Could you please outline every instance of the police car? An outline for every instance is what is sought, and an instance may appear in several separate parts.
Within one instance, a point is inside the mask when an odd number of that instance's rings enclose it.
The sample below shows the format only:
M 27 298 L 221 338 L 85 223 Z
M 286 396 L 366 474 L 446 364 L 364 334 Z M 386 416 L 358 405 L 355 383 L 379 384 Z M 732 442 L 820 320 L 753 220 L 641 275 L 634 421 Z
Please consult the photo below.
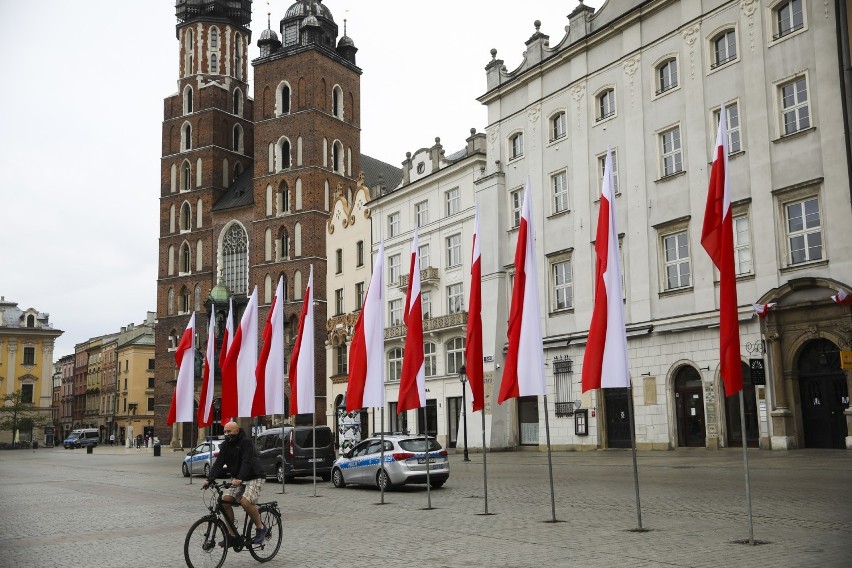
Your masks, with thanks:
M 378 436 L 365 439 L 342 454 L 334 463 L 332 470 L 332 481 L 335 487 L 341 488 L 349 484 L 362 484 L 382 487 L 386 490 L 396 485 L 429 483 L 432 488 L 441 488 L 449 477 L 449 463 L 447 451 L 433 438 L 429 438 L 427 452 L 427 438 L 414 436 L 393 434 L 384 436 L 384 467 L 381 466 L 382 458 L 382 439 Z M 429 475 L 427 481 L 427 466 Z
M 213 462 L 219 454 L 219 447 L 223 440 L 217 439 L 200 444 L 188 453 L 183 462 L 182 467 L 182 473 L 185 478 L 191 475 L 202 475 L 207 478 Z

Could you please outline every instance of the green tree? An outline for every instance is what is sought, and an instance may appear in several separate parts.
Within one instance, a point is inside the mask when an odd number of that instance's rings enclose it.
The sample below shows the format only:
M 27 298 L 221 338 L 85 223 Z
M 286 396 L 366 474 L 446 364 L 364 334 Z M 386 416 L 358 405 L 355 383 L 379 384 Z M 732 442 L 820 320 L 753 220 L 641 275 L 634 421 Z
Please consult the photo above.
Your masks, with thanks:
M 42 427 L 48 423 L 48 417 L 40 411 L 38 407 L 30 403 L 26 403 L 22 402 L 21 390 L 3 396 L 3 403 L 0 407 L 0 430 L 11 430 L 12 434 L 12 440 L 14 441 L 19 430 L 30 430 L 34 428 Z

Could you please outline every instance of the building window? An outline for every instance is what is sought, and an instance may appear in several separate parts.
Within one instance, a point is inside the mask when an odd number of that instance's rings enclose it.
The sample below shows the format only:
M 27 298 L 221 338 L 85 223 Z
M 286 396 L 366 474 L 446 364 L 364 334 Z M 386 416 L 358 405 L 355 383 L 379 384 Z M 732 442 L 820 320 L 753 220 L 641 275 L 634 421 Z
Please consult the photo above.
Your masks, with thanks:
M 778 39 L 803 28 L 804 26 L 804 16 L 802 6 L 802 0 L 791 0 L 778 5 L 774 10 L 775 28 L 776 32 L 773 39 Z
M 523 199 L 523 192 L 520 188 L 511 192 L 510 193 L 510 202 L 512 217 L 512 228 L 519 228 L 522 215 Z
M 224 275 L 225 284 L 232 293 L 245 293 L 247 288 L 248 266 L 247 235 L 241 226 L 235 223 L 229 227 L 223 238 L 222 246 Z
M 184 90 L 184 114 L 189 114 L 193 112 L 193 89 L 188 85 Z
M 660 94 L 675 88 L 678 84 L 678 77 L 677 58 L 670 58 L 657 67 L 657 90 L 656 94 Z
M 335 305 L 336 315 L 342 315 L 344 312 L 344 296 L 343 289 L 336 289 L 335 292 Z
M 801 77 L 793 81 L 783 85 L 780 88 L 783 127 L 784 135 L 788 135 L 810 127 L 807 83 L 805 77 Z
M 34 404 L 33 393 L 34 395 L 34 384 L 22 384 L 20 391 L 20 402 L 23 404 Z
M 348 372 L 347 362 L 348 360 L 348 350 L 346 344 L 342 344 L 336 348 L 336 375 L 346 375 Z
M 155 377 L 148 377 L 148 389 L 154 389 L 155 387 Z
M 682 163 L 681 140 L 680 131 L 679 127 L 675 127 L 660 134 L 662 169 L 663 177 L 675 174 L 682 171 Z
M 403 321 L 402 313 L 403 309 L 402 299 L 398 299 L 389 301 L 388 306 L 389 321 L 389 325 L 392 326 L 400 325 Z
M 453 339 L 446 343 L 446 354 L 447 358 L 446 375 L 454 375 L 458 373 L 458 369 L 464 364 L 464 352 L 465 342 L 464 338 L 459 337 Z
M 344 155 L 343 146 L 339 140 L 335 140 L 333 144 L 332 155 L 333 170 L 337 173 L 342 174 L 344 173 L 343 168 L 343 159 Z
M 462 261 L 461 254 L 461 234 L 457 234 L 446 238 L 447 267 L 449 268 L 461 265 Z
M 430 266 L 430 249 L 429 244 L 423 244 L 418 247 L 419 269 L 424 270 Z
M 510 160 L 516 159 L 522 157 L 524 152 L 523 145 L 523 133 L 517 133 L 510 137 L 509 142 L 510 150 L 509 152 L 510 156 Z
M 736 40 L 736 35 L 735 30 L 731 29 L 722 32 L 713 40 L 713 55 L 714 59 L 711 68 L 715 68 L 730 62 L 737 58 Z
M 210 57 L 210 73 L 213 74 L 217 74 L 218 72 L 218 57 L 216 53 L 212 53 Z
M 343 256 L 342 249 L 336 249 L 336 274 L 341 274 L 342 272 L 342 268 Z
M 571 260 L 562 260 L 564 261 L 555 262 L 552 266 L 553 294 L 554 310 L 568 309 L 573 307 L 573 292 L 572 269 Z
M 688 239 L 687 231 L 683 231 L 663 236 L 665 283 L 665 289 L 669 290 L 681 288 L 690 286 L 690 265 Z
M 447 297 L 447 313 L 450 314 L 463 312 L 464 307 L 464 302 L 463 283 L 456 283 L 446 287 Z
M 823 259 L 822 248 L 821 219 L 818 197 L 813 197 L 803 200 L 785 204 L 785 211 L 790 264 L 798 264 Z
M 182 151 L 189 151 L 192 147 L 192 136 L 191 125 L 187 123 L 183 125 L 181 132 Z
M 289 140 L 284 138 L 279 141 L 277 148 L 278 152 L 278 159 L 279 171 L 290 168 L 291 166 L 291 146 Z
M 407 412 L 403 412 L 397 415 L 398 402 L 393 402 L 388 405 L 389 424 L 391 432 L 400 433 L 408 433 L 407 418 Z
M 567 172 L 563 171 L 551 176 L 551 184 L 553 195 L 553 206 L 554 214 L 568 210 L 568 199 L 567 176 Z
M 399 381 L 401 376 L 404 349 L 399 347 L 390 350 L 387 355 L 388 367 L 388 381 Z M 396 416 L 395 411 L 391 416 Z
M 388 285 L 396 285 L 398 282 L 400 277 L 401 257 L 399 254 L 388 256 Z
M 180 254 L 181 256 L 180 260 L 181 264 L 180 272 L 184 274 L 189 274 L 191 271 L 191 254 L 189 245 L 187 243 L 183 243 Z
M 356 300 L 356 310 L 360 310 L 362 308 L 364 299 L 364 282 L 359 282 L 355 284 Z
M 235 125 L 233 131 L 233 149 L 235 152 L 242 153 L 243 149 L 242 142 L 242 129 L 240 125 Z
M 181 289 L 180 300 L 180 313 L 186 314 L 190 312 L 190 293 L 188 288 L 184 287 Z
M 333 114 L 336 118 L 340 119 L 344 119 L 343 104 L 343 91 L 339 85 L 335 85 L 332 92 L 333 97 L 332 102 L 332 108 Z
M 23 365 L 31 366 L 35 365 L 35 347 L 24 347 L 23 352 Z
M 428 224 L 429 220 L 428 201 L 425 201 L 415 204 L 415 213 L 416 227 L 422 227 Z
M 431 292 L 421 291 L 421 303 L 423 318 L 427 319 L 431 318 Z
M 155 370 L 155 358 L 154 360 L 153 358 L 148 360 L 148 365 L 147 369 L 152 371 Z
M 280 83 L 277 95 L 277 107 L 278 115 L 290 113 L 291 98 L 290 93 L 290 87 L 285 83 Z
M 155 398 L 153 397 L 148 397 L 147 400 L 147 411 L 150 412 L 154 412 L 155 408 Z
M 437 375 L 437 368 L 436 345 L 430 342 L 428 342 L 423 345 L 424 351 L 424 355 L 425 377 L 432 377 Z
M 363 266 L 364 262 L 364 242 L 359 240 L 356 244 L 356 266 Z
M 398 235 L 400 231 L 400 222 L 399 213 L 395 212 L 388 215 L 387 220 L 387 225 L 388 237 L 392 238 Z
M 725 107 L 725 112 L 727 119 L 728 154 L 733 154 L 741 151 L 741 135 L 739 113 L 737 103 L 733 103 Z M 720 111 L 714 111 L 715 124 L 718 129 Z
M 597 120 L 603 120 L 612 116 L 615 114 L 615 93 L 614 89 L 608 89 L 597 96 L 598 106 L 598 115 Z
M 617 195 L 619 193 L 618 188 L 618 170 L 617 153 L 615 149 L 611 150 L 612 187 L 613 193 Z M 605 168 L 606 154 L 598 157 L 600 180 L 599 187 L 602 187 L 603 181 L 603 177 L 605 173 Z
M 749 220 L 747 215 L 733 217 L 733 231 L 735 259 L 735 273 L 737 276 L 752 273 L 752 262 L 750 244 L 750 233 Z
M 214 49 L 218 49 L 218 29 L 214 27 L 214 28 L 211 29 L 210 44 L 211 48 Z
M 553 141 L 563 138 L 566 134 L 567 129 L 566 120 L 566 112 L 559 112 L 550 119 L 550 140 Z
M 456 214 L 460 211 L 460 192 L 459 188 L 454 188 L 449 190 L 445 193 L 446 203 L 446 215 L 449 216 Z

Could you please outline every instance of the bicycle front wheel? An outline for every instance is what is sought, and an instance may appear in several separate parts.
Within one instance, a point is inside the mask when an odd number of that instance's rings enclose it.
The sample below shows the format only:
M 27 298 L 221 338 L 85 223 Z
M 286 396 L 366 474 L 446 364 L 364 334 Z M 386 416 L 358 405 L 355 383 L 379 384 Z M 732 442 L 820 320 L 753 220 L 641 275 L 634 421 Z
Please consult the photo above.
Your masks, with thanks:
M 224 564 L 229 544 L 226 527 L 221 520 L 210 517 L 204 517 L 195 522 L 189 530 L 185 539 L 184 552 L 186 563 L 189 568 L 219 568 Z M 225 545 L 220 547 L 220 542 Z
M 262 507 L 259 511 L 262 521 L 268 530 L 266 536 L 261 544 L 249 544 L 249 551 L 252 557 L 259 562 L 266 562 L 272 560 L 279 551 L 283 537 L 283 531 L 280 514 L 275 509 Z

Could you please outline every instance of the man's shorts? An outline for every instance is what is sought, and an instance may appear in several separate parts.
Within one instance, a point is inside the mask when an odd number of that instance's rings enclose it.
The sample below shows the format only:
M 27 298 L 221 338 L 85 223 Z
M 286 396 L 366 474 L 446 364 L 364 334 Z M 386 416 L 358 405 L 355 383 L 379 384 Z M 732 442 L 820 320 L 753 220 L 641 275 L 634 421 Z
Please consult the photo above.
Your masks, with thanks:
M 234 498 L 235 501 L 239 502 L 244 497 L 249 500 L 252 504 L 256 504 L 262 487 L 265 482 L 265 479 L 253 479 L 251 480 L 245 481 L 237 487 L 229 487 L 224 491 L 224 495 L 228 495 Z

